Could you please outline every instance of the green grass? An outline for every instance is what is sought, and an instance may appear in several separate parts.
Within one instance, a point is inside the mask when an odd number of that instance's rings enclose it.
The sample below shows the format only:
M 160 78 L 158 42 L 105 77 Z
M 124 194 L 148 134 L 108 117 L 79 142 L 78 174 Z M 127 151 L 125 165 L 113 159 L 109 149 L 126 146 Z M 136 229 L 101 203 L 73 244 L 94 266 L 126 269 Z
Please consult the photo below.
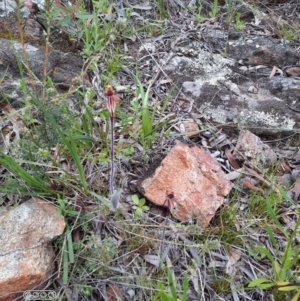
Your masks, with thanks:
M 266 207 L 268 216 L 271 220 L 266 223 L 265 228 L 272 245 L 272 254 L 268 247 L 256 246 L 257 251 L 266 257 L 266 260 L 270 261 L 273 271 L 271 278 L 259 277 L 249 283 L 249 288 L 257 287 L 264 289 L 268 289 L 272 288 L 274 299 L 279 301 L 286 295 L 292 294 L 291 300 L 298 300 L 300 293 L 300 286 L 293 275 L 294 273 L 299 274 L 298 267 L 298 262 L 300 258 L 300 251 L 299 244 L 294 241 L 299 230 L 300 222 L 299 217 L 291 234 L 286 230 L 283 227 L 277 216 L 277 214 L 269 200 L 266 200 Z M 278 243 L 277 237 L 275 237 L 275 233 L 281 234 L 286 238 L 287 243 L 283 249 Z M 289 198 L 285 192 L 281 189 L 282 196 L 285 200 L 295 205 L 293 201 Z

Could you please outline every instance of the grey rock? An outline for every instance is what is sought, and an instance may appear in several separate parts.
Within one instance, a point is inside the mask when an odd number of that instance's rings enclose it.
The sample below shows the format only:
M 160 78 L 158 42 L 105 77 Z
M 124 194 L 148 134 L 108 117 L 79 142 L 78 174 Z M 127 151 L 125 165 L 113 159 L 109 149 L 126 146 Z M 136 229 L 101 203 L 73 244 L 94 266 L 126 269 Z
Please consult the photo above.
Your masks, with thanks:
M 300 79 L 296 77 L 286 77 L 282 72 L 280 76 L 269 77 L 274 65 L 279 67 L 285 64 L 300 64 L 300 55 L 288 46 L 279 44 L 278 40 L 270 38 L 266 39 L 253 37 L 250 44 L 244 36 L 229 42 L 228 59 L 219 54 L 210 53 L 202 49 L 193 49 L 192 53 L 183 47 L 176 48 L 177 54 L 168 63 L 165 70 L 168 75 L 182 90 L 188 96 L 193 100 L 198 112 L 201 112 L 202 116 L 218 124 L 225 124 L 230 123 L 241 129 L 247 129 L 256 134 L 276 136 L 282 134 L 287 134 L 299 129 L 299 113 L 291 109 L 295 107 L 300 97 Z M 219 41 L 224 38 L 218 29 L 215 36 Z M 212 35 L 212 30 L 209 31 L 208 35 Z M 240 63 L 245 64 L 241 69 Z
M 44 76 L 45 52 L 45 48 L 31 45 L 30 43 L 25 43 L 23 48 L 21 43 L 4 39 L 0 39 L 0 63 L 0 73 L 4 75 L 0 93 L 3 99 L 7 100 L 8 102 L 17 106 L 18 99 L 24 96 L 20 84 L 21 77 L 18 63 L 22 64 L 23 73 L 23 77 L 28 84 L 27 86 L 29 90 L 33 91 L 33 84 L 36 88 L 41 87 L 42 80 Z M 81 58 L 71 53 L 65 53 L 51 49 L 47 55 L 47 73 L 52 79 L 58 88 L 67 89 L 72 85 L 72 81 L 80 74 L 83 63 Z M 30 71 L 26 70 L 28 65 L 30 67 Z
M 300 63 L 300 54 L 296 52 L 288 45 L 283 45 L 280 40 L 269 37 L 253 37 L 252 43 L 248 43 L 243 39 L 236 40 L 229 42 L 228 57 L 235 59 L 243 60 L 244 63 L 250 65 L 264 65 L 272 67 L 275 66 L 280 67 L 284 65 L 286 66 L 291 65 L 296 65 Z
M 293 182 L 292 180 L 292 176 L 289 174 L 285 174 L 281 176 L 276 176 L 275 178 L 277 183 L 285 187 L 289 187 L 291 186 Z
M 255 135 L 247 130 L 241 130 L 236 146 L 234 150 L 233 155 L 235 159 L 239 161 L 251 163 L 251 165 L 261 167 L 269 167 L 277 161 L 277 156 L 274 152 L 268 145 L 263 143 L 260 138 Z

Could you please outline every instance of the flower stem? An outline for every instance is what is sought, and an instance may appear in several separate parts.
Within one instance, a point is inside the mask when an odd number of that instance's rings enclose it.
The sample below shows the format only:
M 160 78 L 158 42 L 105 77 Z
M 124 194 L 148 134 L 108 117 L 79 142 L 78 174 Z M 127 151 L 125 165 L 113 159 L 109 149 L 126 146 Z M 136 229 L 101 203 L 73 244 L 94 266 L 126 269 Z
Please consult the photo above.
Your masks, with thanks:
M 114 172 L 115 174 L 114 165 L 114 116 L 110 115 L 110 177 L 109 186 L 111 198 L 113 196 L 114 190 Z

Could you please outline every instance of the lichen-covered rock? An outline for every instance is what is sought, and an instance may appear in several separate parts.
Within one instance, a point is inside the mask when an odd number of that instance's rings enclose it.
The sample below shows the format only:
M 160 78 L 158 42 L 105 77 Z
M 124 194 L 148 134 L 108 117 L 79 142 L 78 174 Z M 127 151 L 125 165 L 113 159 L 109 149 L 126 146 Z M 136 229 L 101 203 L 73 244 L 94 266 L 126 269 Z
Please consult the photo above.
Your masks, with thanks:
M 241 35 L 238 39 L 228 41 L 228 58 L 224 58 L 223 55 L 210 53 L 200 48 L 179 47 L 174 49 L 178 52 L 165 66 L 165 70 L 169 77 L 181 87 L 186 96 L 193 100 L 198 112 L 205 118 L 219 124 L 230 124 L 242 129 L 247 129 L 256 134 L 276 136 L 282 134 L 288 134 L 299 127 L 299 112 L 293 110 L 300 96 L 300 80 L 296 77 L 287 77 L 282 71 L 270 78 L 273 66 L 292 65 L 300 65 L 300 55 L 292 49 L 278 43 L 278 40 L 270 38 L 256 38 L 250 39 Z M 217 29 L 215 38 L 223 41 L 223 37 Z M 164 64 L 163 58 L 160 63 Z M 209 34 L 213 34 L 210 29 Z

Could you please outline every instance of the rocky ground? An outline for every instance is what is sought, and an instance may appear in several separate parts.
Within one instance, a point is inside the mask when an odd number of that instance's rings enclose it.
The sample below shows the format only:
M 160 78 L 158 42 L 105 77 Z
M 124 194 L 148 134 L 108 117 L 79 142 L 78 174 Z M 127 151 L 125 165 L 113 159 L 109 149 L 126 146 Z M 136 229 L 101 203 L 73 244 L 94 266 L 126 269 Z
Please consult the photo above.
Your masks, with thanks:
M 76 300 L 272 300 L 298 300 L 300 293 L 298 260 L 299 252 L 299 177 L 300 19 L 299 1 L 191 1 L 109 2 L 105 0 L 81 5 L 80 1 L 70 4 L 55 1 L 50 5 L 28 1 L 20 5 L 7 1 L 0 2 L 0 39 L 1 127 L 2 135 L 0 159 L 1 166 L 0 233 L 3 243 L 0 249 L 0 300 L 33 300 L 33 290 L 49 291 L 43 299 Z M 113 101 L 117 102 L 114 129 L 114 174 L 112 170 L 109 124 L 111 109 L 107 110 L 108 84 L 114 89 Z M 113 173 L 114 177 L 113 192 L 108 188 Z

